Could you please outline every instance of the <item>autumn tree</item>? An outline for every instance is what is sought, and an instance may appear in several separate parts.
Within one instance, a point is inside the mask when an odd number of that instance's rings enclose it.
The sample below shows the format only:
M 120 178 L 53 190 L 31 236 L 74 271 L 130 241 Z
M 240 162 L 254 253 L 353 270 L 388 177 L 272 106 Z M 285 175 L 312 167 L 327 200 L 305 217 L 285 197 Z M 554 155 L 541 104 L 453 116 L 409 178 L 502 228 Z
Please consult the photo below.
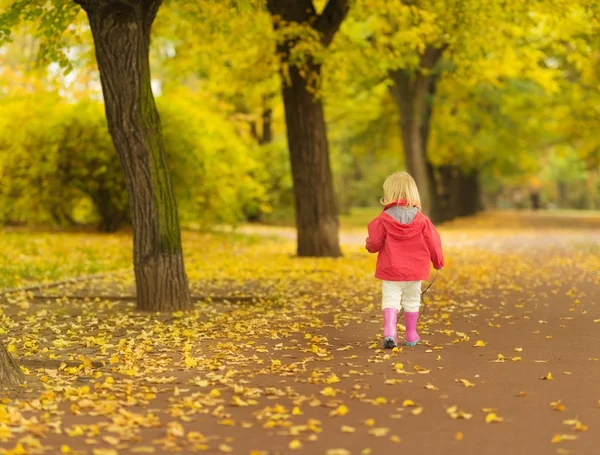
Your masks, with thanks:
M 159 116 L 155 104 L 151 86 L 149 55 L 151 29 L 162 0 L 76 0 L 87 15 L 94 41 L 96 58 L 101 79 L 108 127 L 123 170 L 129 199 L 134 241 L 134 264 L 138 309 L 152 311 L 171 311 L 191 308 L 191 299 L 183 259 L 178 213 L 170 175 L 167 166 Z M 76 6 L 70 1 L 55 2 L 49 13 L 46 2 L 40 0 L 35 2 L 16 1 L 0 21 L 6 25 L 13 25 L 21 19 L 35 19 L 37 12 L 42 18 L 41 26 L 50 35 L 63 30 L 76 13 Z
M 329 0 L 320 14 L 311 0 L 267 0 L 267 6 L 273 17 L 273 25 L 278 37 L 277 51 L 281 62 L 282 95 L 285 109 L 288 143 L 294 187 L 296 223 L 298 235 L 298 256 L 326 256 L 335 257 L 341 255 L 338 236 L 338 217 L 334 192 L 323 106 L 318 91 L 321 80 L 322 61 L 318 57 L 330 45 L 348 10 L 348 2 L 344 0 Z

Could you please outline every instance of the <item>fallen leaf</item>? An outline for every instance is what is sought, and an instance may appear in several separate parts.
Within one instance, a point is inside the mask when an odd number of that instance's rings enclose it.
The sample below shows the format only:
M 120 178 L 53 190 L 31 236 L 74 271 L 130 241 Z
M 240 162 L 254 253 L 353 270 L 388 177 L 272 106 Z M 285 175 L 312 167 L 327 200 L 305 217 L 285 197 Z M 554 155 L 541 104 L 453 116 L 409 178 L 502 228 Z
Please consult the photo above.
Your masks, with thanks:
M 455 381 L 461 383 L 466 387 L 475 387 L 475 384 L 472 383 L 466 379 L 459 379 Z
M 390 429 L 388 428 L 374 428 L 370 430 L 369 429 L 369 434 L 377 437 L 381 437 L 385 436 L 389 433 Z
M 344 433 L 353 433 L 357 430 L 355 428 L 350 426 L 344 425 L 341 427 L 341 431 Z
M 219 447 L 218 447 L 221 452 L 226 453 L 231 453 L 233 452 L 233 448 L 226 444 L 220 444 Z
M 301 442 L 299 440 L 295 439 L 291 441 L 288 447 L 292 450 L 298 450 L 302 448 L 303 446 Z
M 130 451 L 133 453 L 153 453 L 157 450 L 153 447 L 149 446 L 135 446 L 130 449 Z
M 564 403 L 563 405 L 560 400 L 559 400 L 555 402 L 551 402 L 550 405 L 551 406 L 553 410 L 560 411 L 564 411 L 565 409 Z
M 330 412 L 329 416 L 342 416 L 346 415 L 349 411 L 348 407 L 347 407 L 344 405 L 340 405 L 338 408 Z
M 461 432 L 457 432 L 454 439 L 457 441 L 462 441 L 464 437 L 464 434 Z
M 572 420 L 567 420 L 563 421 L 563 424 L 573 426 L 573 430 L 576 431 L 583 432 L 588 430 L 589 428 L 588 426 L 583 424 L 577 419 L 570 419 Z
M 429 383 L 430 384 L 425 385 L 425 388 L 428 390 L 439 390 L 439 388 Z
M 322 394 L 324 396 L 331 397 L 335 397 L 336 395 L 336 391 L 331 387 L 327 387 L 321 391 L 320 394 Z
M 371 426 L 371 427 L 375 425 L 375 420 L 371 418 L 370 418 L 366 420 L 365 423 L 366 426 Z
M 335 449 L 330 449 L 325 452 L 326 455 L 351 455 L 351 452 L 345 449 L 339 448 Z
M 551 441 L 553 443 L 559 443 L 563 441 L 576 440 L 577 436 L 576 435 L 562 434 L 558 434 L 553 437 Z
M 405 399 L 407 400 L 404 400 L 402 406 L 405 407 L 412 407 L 416 406 L 416 403 L 413 401 L 409 399 Z
M 527 396 L 527 392 L 524 392 L 522 391 L 518 393 L 517 396 L 518 397 L 525 397 Z
M 118 450 L 113 449 L 103 448 L 97 448 L 92 450 L 93 455 L 119 455 L 117 451 Z
M 401 438 L 395 435 L 392 435 L 390 438 L 391 441 L 397 443 L 401 443 Z
M 423 409 L 422 407 L 418 407 L 414 409 L 413 409 L 411 413 L 414 415 L 420 415 L 422 413 Z
M 479 340 L 472 346 L 475 347 L 483 347 L 487 345 L 488 343 L 481 340 Z
M 554 379 L 551 372 L 550 371 L 547 375 L 541 378 L 543 380 L 554 380 Z
M 457 406 L 452 406 L 448 408 L 447 407 L 446 411 L 449 416 L 453 419 L 462 419 L 467 420 L 472 419 L 473 415 L 469 413 L 467 413 L 461 410 L 458 410 Z
M 501 422 L 504 420 L 503 418 L 498 416 L 493 412 L 490 413 L 486 415 L 485 422 L 488 423 L 494 423 Z

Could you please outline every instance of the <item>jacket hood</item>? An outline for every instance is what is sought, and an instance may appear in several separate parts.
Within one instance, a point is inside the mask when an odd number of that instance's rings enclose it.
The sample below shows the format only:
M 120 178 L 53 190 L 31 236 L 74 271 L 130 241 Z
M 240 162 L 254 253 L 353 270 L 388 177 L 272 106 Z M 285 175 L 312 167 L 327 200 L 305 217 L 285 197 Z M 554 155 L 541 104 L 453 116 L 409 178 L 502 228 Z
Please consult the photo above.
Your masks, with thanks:
M 417 210 L 412 220 L 407 223 L 403 223 L 397 219 L 391 214 L 394 207 L 399 206 L 399 210 L 411 210 L 409 209 L 403 208 L 402 200 L 398 203 L 394 203 L 385 207 L 383 213 L 379 216 L 388 235 L 400 239 L 410 238 L 419 234 L 424 228 L 426 221 L 425 217 L 420 210 Z

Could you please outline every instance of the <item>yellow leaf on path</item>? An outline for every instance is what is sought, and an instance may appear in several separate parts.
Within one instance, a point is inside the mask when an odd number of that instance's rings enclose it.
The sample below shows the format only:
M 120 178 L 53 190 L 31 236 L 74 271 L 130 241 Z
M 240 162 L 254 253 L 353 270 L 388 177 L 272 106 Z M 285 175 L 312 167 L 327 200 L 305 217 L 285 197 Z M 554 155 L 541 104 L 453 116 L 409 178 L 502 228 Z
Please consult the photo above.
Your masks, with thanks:
M 586 431 L 590 428 L 588 426 L 583 424 L 577 419 L 570 419 L 572 420 L 567 420 L 563 421 L 563 424 L 568 425 L 572 425 L 574 431 L 578 431 L 581 432 Z
M 378 405 L 382 404 L 386 404 L 387 403 L 387 399 L 384 397 L 378 397 L 374 399 L 374 404 Z
M 130 451 L 133 453 L 153 453 L 157 450 L 153 447 L 149 446 L 135 446 L 130 449 Z
M 412 407 L 416 406 L 416 403 L 413 401 L 409 399 L 405 399 L 407 400 L 404 400 L 402 406 L 405 407 Z
M 341 431 L 344 433 L 353 433 L 357 430 L 353 427 L 344 425 L 341 427 Z
M 520 397 L 526 397 L 527 395 L 527 393 L 522 391 L 518 393 L 517 396 Z
M 361 450 L 361 455 L 371 455 L 372 453 L 372 449 L 368 448 Z
M 117 451 L 114 449 L 102 448 L 98 448 L 92 450 L 93 455 L 119 455 Z
M 428 390 L 439 390 L 439 388 L 429 383 L 430 384 L 425 385 L 424 387 Z
M 375 420 L 371 418 L 365 421 L 365 425 L 370 426 L 371 426 L 371 427 L 375 425 Z
M 220 444 L 219 446 L 219 450 L 224 453 L 231 453 L 233 452 L 233 448 L 226 444 Z
M 345 449 L 339 448 L 335 448 L 337 449 L 330 449 L 326 451 L 325 455 L 351 455 L 351 452 Z
M 295 407 L 294 407 L 292 411 L 292 415 L 297 415 L 295 416 L 302 415 L 303 415 L 303 413 L 299 407 L 297 406 Z
M 578 439 L 576 435 L 562 434 L 558 434 L 553 437 L 551 441 L 553 443 L 559 443 L 563 441 L 574 440 Z
M 553 410 L 560 411 L 564 411 L 565 409 L 564 403 L 563 405 L 560 400 L 559 400 L 555 402 L 551 402 L 550 405 L 553 409 Z
M 185 365 L 189 368 L 192 368 L 197 366 L 198 365 L 198 361 L 197 360 L 190 357 L 186 357 L 184 361 Z
M 412 412 L 413 415 L 420 415 L 422 413 L 423 409 L 422 407 L 420 407 L 413 409 Z
M 291 441 L 289 445 L 289 449 L 294 450 L 298 450 L 302 448 L 303 446 L 301 442 L 299 440 L 295 439 Z
M 455 440 L 458 441 L 462 441 L 464 437 L 463 433 L 461 432 L 457 432 L 455 435 Z
M 504 420 L 503 418 L 496 415 L 496 414 L 492 412 L 486 415 L 485 422 L 488 423 L 492 423 L 501 422 Z
M 458 410 L 457 406 L 452 406 L 448 408 L 447 407 L 446 411 L 449 416 L 453 419 L 463 419 L 467 420 L 472 419 L 473 415 L 469 413 L 467 413 L 461 410 Z
M 212 398 L 217 398 L 221 396 L 221 392 L 217 389 L 213 389 L 209 392 L 209 396 Z
M 233 396 L 232 399 L 232 404 L 239 407 L 244 407 L 249 406 L 249 404 L 241 399 L 241 398 L 237 396 Z
M 483 347 L 487 345 L 488 343 L 481 340 L 478 340 L 473 347 Z
M 61 453 L 66 454 L 73 453 L 72 449 L 67 445 L 62 445 L 60 449 Z
M 327 387 L 320 392 L 323 396 L 332 397 L 336 396 L 336 391 L 331 387 Z
M 458 379 L 457 382 L 461 382 L 465 387 L 475 387 L 475 384 L 472 383 L 466 379 Z
M 349 411 L 348 407 L 344 405 L 340 405 L 338 408 L 330 412 L 329 416 L 342 416 L 346 415 Z
M 543 380 L 554 380 L 554 379 L 551 372 L 550 371 L 547 375 L 541 378 Z
M 353 346 L 344 346 L 346 347 L 338 348 L 337 351 L 347 351 L 353 348 L 351 347 Z
M 335 373 L 328 377 L 325 382 L 329 384 L 337 383 L 341 382 L 341 381 Z
M 397 443 L 401 443 L 401 441 L 400 437 L 399 437 L 395 435 L 394 435 L 390 437 L 390 440 L 393 442 Z
M 377 437 L 381 437 L 385 436 L 389 433 L 390 429 L 388 428 L 374 428 L 369 431 L 369 434 Z
M 119 444 L 120 440 L 117 438 L 113 436 L 106 436 L 102 438 L 104 439 L 103 440 L 109 444 L 115 446 Z
M 515 347 L 514 350 L 516 352 L 522 352 L 523 350 L 523 348 L 521 347 Z

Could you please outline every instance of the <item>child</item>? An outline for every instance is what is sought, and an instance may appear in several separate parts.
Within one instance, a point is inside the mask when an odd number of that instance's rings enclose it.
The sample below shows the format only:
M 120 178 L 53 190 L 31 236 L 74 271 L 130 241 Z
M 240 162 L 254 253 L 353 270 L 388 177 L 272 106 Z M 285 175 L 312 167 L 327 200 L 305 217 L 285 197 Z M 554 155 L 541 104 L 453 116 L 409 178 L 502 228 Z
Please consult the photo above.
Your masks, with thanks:
M 366 240 L 366 249 L 371 253 L 378 253 L 375 277 L 382 280 L 382 304 L 384 323 L 384 349 L 391 349 L 397 346 L 397 314 L 403 307 L 406 327 L 405 346 L 415 346 L 420 339 L 417 330 L 421 292 L 421 281 L 428 279 L 431 261 L 436 270 L 443 269 L 444 262 L 440 236 L 431 222 L 420 210 L 421 206 L 418 190 L 414 180 L 407 172 L 398 172 L 388 176 L 383 185 L 384 195 L 380 203 L 386 207 L 368 226 L 369 236 Z

